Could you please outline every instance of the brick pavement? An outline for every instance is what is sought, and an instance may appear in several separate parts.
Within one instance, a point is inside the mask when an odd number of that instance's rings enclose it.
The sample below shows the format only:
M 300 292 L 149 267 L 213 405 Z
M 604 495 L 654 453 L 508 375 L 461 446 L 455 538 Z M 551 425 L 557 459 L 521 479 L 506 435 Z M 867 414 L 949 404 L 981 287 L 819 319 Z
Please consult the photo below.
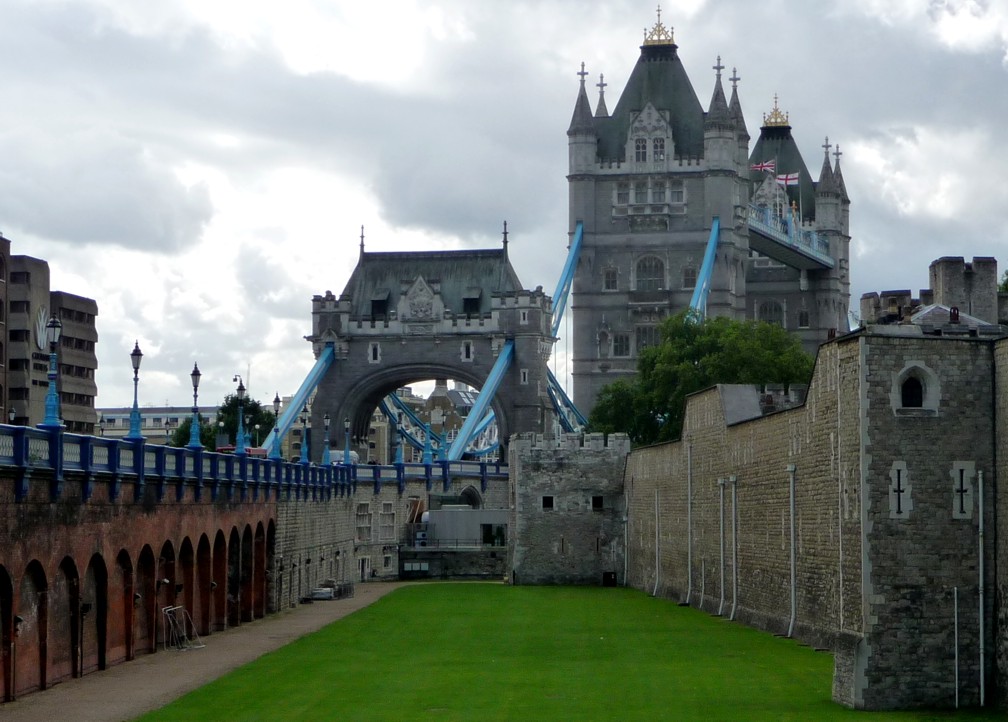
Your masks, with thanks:
M 400 583 L 366 583 L 357 585 L 353 598 L 302 605 L 261 620 L 207 636 L 204 648 L 184 651 L 161 651 L 139 657 L 133 661 L 58 684 L 46 691 L 28 695 L 11 703 L 0 705 L 0 719 L 4 722 L 73 719 L 77 722 L 109 722 L 133 719 L 149 711 L 156 709 L 236 668 L 370 604 L 404 584 Z

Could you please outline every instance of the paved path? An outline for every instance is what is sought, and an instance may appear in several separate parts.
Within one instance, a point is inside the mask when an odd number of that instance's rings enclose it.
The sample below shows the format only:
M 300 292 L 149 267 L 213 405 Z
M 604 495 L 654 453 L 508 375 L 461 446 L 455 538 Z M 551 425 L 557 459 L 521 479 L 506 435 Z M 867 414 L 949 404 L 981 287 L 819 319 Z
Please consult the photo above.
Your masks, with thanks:
M 133 661 L 58 684 L 48 690 L 28 695 L 11 703 L 0 704 L 0 719 L 4 722 L 73 720 L 77 722 L 89 722 L 130 720 L 158 708 L 238 667 L 370 604 L 403 584 L 375 582 L 355 585 L 355 597 L 303 605 L 257 621 L 210 635 L 204 639 L 206 648 L 183 651 L 160 651 L 138 657 Z

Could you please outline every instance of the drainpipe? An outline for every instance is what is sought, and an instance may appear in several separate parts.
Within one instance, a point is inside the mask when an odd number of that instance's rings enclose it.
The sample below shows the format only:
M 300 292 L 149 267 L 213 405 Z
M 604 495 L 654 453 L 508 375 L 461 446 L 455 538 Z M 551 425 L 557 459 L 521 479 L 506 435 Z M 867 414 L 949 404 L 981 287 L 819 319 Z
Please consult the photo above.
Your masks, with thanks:
M 979 549 L 978 578 L 979 600 L 979 649 L 980 681 L 980 706 L 983 707 L 985 703 L 985 606 L 984 547 L 984 532 L 985 528 L 984 517 L 983 470 L 979 470 L 978 475 L 979 513 L 979 522 L 978 541 Z
M 720 478 L 716 481 L 719 487 L 719 505 L 720 539 L 719 543 L 720 557 L 720 600 L 717 615 L 722 617 L 725 597 L 724 583 L 725 579 L 725 563 L 724 544 L 725 540 L 724 527 L 724 503 L 725 479 Z
M 692 452 L 692 444 L 691 441 L 687 443 L 687 579 L 687 590 L 685 604 L 689 605 L 692 593 Z
M 659 546 L 660 538 L 659 491 L 656 487 L 655 492 L 655 563 L 656 575 L 653 596 L 657 596 L 660 574 L 660 550 Z
M 791 611 L 787 635 L 788 639 L 792 637 L 796 620 L 796 535 L 795 512 L 795 476 L 796 468 L 795 464 L 788 464 L 787 469 L 789 476 L 790 533 L 790 597 Z
M 728 478 L 732 486 L 731 490 L 732 504 L 732 606 L 729 620 L 735 620 L 738 585 L 737 542 L 737 477 L 733 475 Z

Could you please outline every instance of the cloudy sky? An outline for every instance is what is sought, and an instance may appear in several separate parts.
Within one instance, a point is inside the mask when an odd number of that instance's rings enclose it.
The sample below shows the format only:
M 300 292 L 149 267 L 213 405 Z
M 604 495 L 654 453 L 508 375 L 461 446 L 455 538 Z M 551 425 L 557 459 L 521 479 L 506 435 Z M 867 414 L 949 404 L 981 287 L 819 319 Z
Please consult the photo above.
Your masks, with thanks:
M 176 0 L 148 4 L 127 0 L 0 0 L 3 60 L 0 64 L 0 228 L 14 252 L 48 259 L 54 288 L 98 300 L 99 406 L 127 405 L 133 399 L 129 353 L 136 338 L 142 347 L 141 404 L 191 404 L 190 371 L 195 360 L 202 370 L 201 401 L 216 403 L 233 390 L 232 376 L 241 372 L 255 399 L 294 393 L 313 362 L 309 344 L 311 296 L 341 291 L 357 259 L 361 224 L 369 251 L 497 246 L 503 219 L 509 222 L 512 261 L 525 286 L 553 290 L 565 257 L 567 213 L 567 135 L 582 60 L 594 82 L 605 73 L 608 108 L 613 108 L 655 15 L 654 1 L 468 0 L 367 2 Z M 824 135 L 839 146 L 852 208 L 852 306 L 864 291 L 926 287 L 928 263 L 942 255 L 993 255 L 1008 263 L 1005 127 L 1008 119 L 1008 0 L 848 0 L 832 4 L 790 0 L 688 0 L 665 3 L 661 19 L 673 27 L 681 58 L 703 103 L 711 97 L 716 56 L 741 76 L 738 93 L 753 137 L 777 93 L 810 169 L 819 172 Z

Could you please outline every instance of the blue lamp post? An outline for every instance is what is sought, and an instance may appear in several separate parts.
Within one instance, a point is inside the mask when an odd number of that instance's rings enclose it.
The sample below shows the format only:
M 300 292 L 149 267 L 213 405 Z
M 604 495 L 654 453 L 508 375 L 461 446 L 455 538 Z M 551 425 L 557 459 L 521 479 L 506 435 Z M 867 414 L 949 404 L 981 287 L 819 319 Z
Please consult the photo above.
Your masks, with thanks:
M 47 376 L 48 382 L 48 390 L 45 405 L 45 418 L 40 427 L 54 429 L 62 427 L 59 410 L 59 399 L 57 389 L 57 345 L 59 341 L 62 329 L 62 324 L 56 316 L 52 315 L 46 326 L 46 337 L 50 350 L 49 367 Z
M 269 459 L 279 460 L 283 457 L 281 456 L 280 441 L 279 413 L 281 401 L 277 391 L 273 403 L 274 413 L 275 419 L 275 423 L 273 445 Z
M 138 404 L 138 372 L 143 355 L 138 345 L 138 341 L 135 341 L 135 346 L 130 355 L 131 362 L 134 374 L 134 396 L 132 409 L 130 415 L 130 427 L 129 432 L 124 438 L 131 441 L 138 441 L 143 440 L 141 429 L 141 419 Z
M 323 418 L 324 424 L 324 444 L 322 456 L 322 466 L 331 466 L 331 460 L 330 445 L 329 432 L 331 419 L 328 413 L 325 413 Z
M 308 410 L 307 404 L 304 404 L 301 414 L 302 432 L 300 455 L 300 462 L 306 464 L 308 463 L 308 445 L 309 441 L 308 436 L 308 428 L 307 424 L 309 411 Z
M 203 448 L 200 439 L 200 431 L 198 411 L 198 388 L 201 374 L 195 362 L 193 370 L 190 374 L 193 388 L 193 397 L 192 418 L 188 448 L 195 450 Z
M 237 393 L 238 403 L 238 412 L 237 427 L 234 452 L 236 456 L 243 456 L 247 454 L 243 425 L 243 401 L 246 390 L 240 375 L 235 375 L 232 381 L 238 381 Z
M 344 465 L 349 466 L 351 462 L 350 447 L 350 421 L 347 416 L 344 420 L 344 432 L 345 442 L 343 460 Z

